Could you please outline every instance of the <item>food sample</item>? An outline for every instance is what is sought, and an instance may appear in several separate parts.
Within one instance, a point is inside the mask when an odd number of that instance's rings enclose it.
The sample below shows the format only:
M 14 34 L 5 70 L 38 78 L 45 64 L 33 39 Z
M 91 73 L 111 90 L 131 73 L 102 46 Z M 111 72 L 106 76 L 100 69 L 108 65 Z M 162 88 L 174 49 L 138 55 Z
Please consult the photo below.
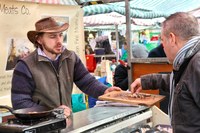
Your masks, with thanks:
M 118 93 L 112 96 L 113 97 L 123 99 L 131 100 L 132 99 L 136 100 L 137 98 L 138 100 L 145 99 L 154 98 L 154 96 L 150 94 L 140 93 L 133 93 L 135 94 L 125 92 L 123 93 Z
M 165 96 L 152 94 L 144 93 L 135 93 L 133 94 L 129 91 L 112 91 L 114 92 L 110 92 L 99 97 L 99 100 L 103 100 L 115 102 L 119 102 L 129 104 L 136 105 L 151 106 L 160 101 L 165 98 L 163 97 Z

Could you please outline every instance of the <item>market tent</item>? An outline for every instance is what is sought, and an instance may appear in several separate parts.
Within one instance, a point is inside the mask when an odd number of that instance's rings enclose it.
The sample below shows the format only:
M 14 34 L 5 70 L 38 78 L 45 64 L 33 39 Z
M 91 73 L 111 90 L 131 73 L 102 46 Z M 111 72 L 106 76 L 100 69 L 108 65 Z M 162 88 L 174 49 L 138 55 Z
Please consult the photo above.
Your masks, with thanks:
M 100 26 L 86 26 L 85 25 L 84 30 L 89 31 L 116 31 L 116 26 L 114 25 L 104 25 Z M 158 29 L 161 28 L 157 25 L 153 26 L 145 26 L 135 25 L 131 25 L 131 31 L 137 31 L 147 29 Z M 118 27 L 118 31 L 126 31 L 126 26 L 127 25 L 123 24 Z
M 78 5 L 76 1 L 74 0 L 17 0 L 20 1 L 26 1 L 31 2 L 42 3 L 51 4 L 55 4 L 68 5 Z
M 125 16 L 120 14 L 116 12 L 112 12 L 110 13 L 100 14 L 88 16 L 86 16 L 83 18 L 84 26 L 93 26 L 110 25 L 118 25 L 125 24 L 126 22 L 126 18 Z M 156 23 L 161 22 L 166 19 L 164 19 L 163 17 L 161 18 L 147 19 L 143 19 L 131 18 L 132 24 L 136 25 L 145 26 L 149 26 L 156 25 Z
M 83 18 L 84 26 L 89 26 L 104 25 L 111 25 L 115 24 L 116 25 L 120 25 L 126 23 L 126 21 L 125 16 L 124 16 L 120 14 L 115 12 L 110 12 L 112 13 L 100 14 L 88 16 L 86 16 Z
M 200 8 L 193 10 L 188 13 L 190 13 L 199 19 L 200 17 Z
M 130 17 L 135 18 L 151 19 L 153 18 L 166 17 L 175 12 L 180 11 L 185 11 L 185 12 L 193 10 L 200 7 L 200 3 L 199 0 L 131 0 L 129 1 L 130 9 Z M 88 16 L 92 15 L 109 13 L 114 12 L 116 12 L 122 15 L 126 15 L 125 10 L 125 3 L 124 1 L 122 2 L 117 2 L 113 3 L 101 4 L 85 6 L 83 8 L 84 12 L 84 16 Z M 81 2 L 79 3 L 84 3 L 92 1 L 99 1 L 97 0 L 17 0 L 20 1 L 26 1 L 40 3 L 54 4 L 71 5 L 78 5 L 77 1 Z
M 142 19 L 136 18 L 132 18 L 132 22 L 134 25 L 147 26 L 155 26 L 160 23 L 161 23 L 166 19 L 163 17 L 159 17 L 161 18 L 147 19 Z
M 119 13 L 123 15 L 125 15 L 125 7 L 117 6 L 116 6 L 112 4 L 101 4 L 99 5 L 92 5 L 83 7 L 84 12 L 84 16 L 88 16 L 98 14 L 102 14 L 106 13 L 115 12 Z M 163 17 L 167 16 L 167 14 L 158 12 L 156 13 L 152 11 L 148 11 L 135 9 L 131 9 L 131 15 L 129 16 L 136 18 L 152 18 Z
M 199 0 L 181 0 L 177 1 L 173 0 L 139 0 L 141 1 L 135 0 L 131 0 L 130 2 L 129 0 L 130 10 L 130 17 L 135 18 L 151 19 L 152 18 L 165 17 L 169 16 L 169 15 L 178 11 L 183 11 L 187 12 L 200 7 L 200 3 Z M 125 2 L 116 2 L 114 3 L 101 4 L 95 5 L 91 5 L 83 7 L 84 12 L 84 16 L 88 16 L 98 14 L 103 14 L 112 12 L 116 12 L 120 14 L 125 15 Z M 88 0 L 86 0 L 87 3 Z

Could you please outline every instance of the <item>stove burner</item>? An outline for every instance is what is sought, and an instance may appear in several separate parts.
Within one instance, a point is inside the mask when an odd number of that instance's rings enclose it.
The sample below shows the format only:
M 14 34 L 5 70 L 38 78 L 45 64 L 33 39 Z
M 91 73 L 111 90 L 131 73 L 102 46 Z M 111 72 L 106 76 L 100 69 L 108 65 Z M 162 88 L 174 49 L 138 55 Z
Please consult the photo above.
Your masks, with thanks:
M 0 133 L 3 131 L 5 133 L 40 133 L 46 133 L 52 131 L 60 131 L 62 129 L 66 128 L 66 119 L 64 118 L 64 114 L 59 112 L 56 112 L 48 117 L 44 117 L 39 119 L 30 119 L 24 120 L 26 119 L 11 118 L 7 120 L 8 121 L 4 123 L 0 123 Z
M 7 123 L 9 124 L 13 124 L 28 125 L 34 125 L 40 122 L 47 121 L 55 118 L 57 117 L 52 117 L 54 116 L 50 117 L 46 117 L 38 119 L 22 119 L 12 118 L 7 120 Z

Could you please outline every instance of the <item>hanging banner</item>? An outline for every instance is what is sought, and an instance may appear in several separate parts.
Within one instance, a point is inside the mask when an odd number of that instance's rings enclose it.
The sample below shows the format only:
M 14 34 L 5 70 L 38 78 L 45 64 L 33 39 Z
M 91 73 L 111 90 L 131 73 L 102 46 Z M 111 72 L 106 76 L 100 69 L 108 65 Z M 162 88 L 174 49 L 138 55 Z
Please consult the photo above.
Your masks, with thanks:
M 17 60 L 26 56 L 35 49 L 32 43 L 28 40 L 27 36 L 27 32 L 31 30 L 35 30 L 35 22 L 40 19 L 49 16 L 51 16 L 58 20 L 62 22 L 69 22 L 69 28 L 64 35 L 64 44 L 67 48 L 76 52 L 83 61 L 84 59 L 84 43 L 83 20 L 83 13 L 82 9 L 78 6 L 55 5 L 41 4 L 26 2 L 13 1 L 5 0 L 0 0 L 0 30 L 1 28 L 0 37 L 0 50 L 1 48 L 0 57 L 0 98 L 6 95 L 10 94 L 11 85 L 11 81 L 13 70 Z

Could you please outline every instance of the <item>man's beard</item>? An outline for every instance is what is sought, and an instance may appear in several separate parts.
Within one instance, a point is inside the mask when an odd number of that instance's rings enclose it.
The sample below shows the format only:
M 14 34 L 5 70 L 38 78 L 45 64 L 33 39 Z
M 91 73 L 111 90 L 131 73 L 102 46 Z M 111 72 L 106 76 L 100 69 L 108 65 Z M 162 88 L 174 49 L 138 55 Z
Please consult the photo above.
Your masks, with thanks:
M 43 50 L 44 49 L 48 52 L 52 54 L 56 54 L 57 55 L 62 53 L 62 47 L 64 46 L 61 46 L 61 50 L 59 51 L 54 50 L 54 48 L 50 48 L 46 46 L 48 45 L 44 44 L 43 46 Z

